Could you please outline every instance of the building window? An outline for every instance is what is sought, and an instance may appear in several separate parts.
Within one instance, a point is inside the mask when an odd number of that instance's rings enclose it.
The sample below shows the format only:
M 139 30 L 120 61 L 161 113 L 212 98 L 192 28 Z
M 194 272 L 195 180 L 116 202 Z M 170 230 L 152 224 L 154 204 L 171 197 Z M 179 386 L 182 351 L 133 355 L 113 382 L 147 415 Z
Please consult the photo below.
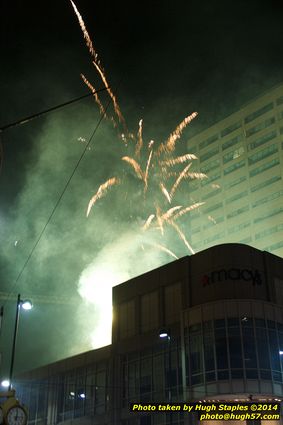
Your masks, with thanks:
M 200 143 L 199 148 L 202 149 L 207 146 L 213 143 L 218 140 L 218 134 L 212 136 Z
M 255 224 L 266 219 L 268 219 L 274 216 L 283 212 L 283 207 L 276 207 L 278 208 L 274 208 L 270 211 L 265 212 L 264 214 L 259 217 L 257 217 L 254 221 Z
M 278 150 L 277 144 L 272 144 L 274 145 L 270 145 L 264 149 L 263 149 L 248 157 L 248 164 L 250 165 L 254 164 L 259 161 L 279 151 Z
M 134 300 L 130 300 L 121 304 L 119 307 L 119 315 L 118 319 L 120 335 L 120 338 L 126 338 L 134 335 L 135 333 L 135 305 Z
M 272 117 L 268 119 L 251 128 L 246 131 L 246 136 L 247 138 L 260 131 L 265 128 L 267 128 L 275 123 L 275 119 L 276 118 Z
M 226 203 L 226 205 L 242 198 L 248 195 L 248 190 L 241 192 L 236 194 L 229 198 L 227 198 Z
M 233 182 L 230 182 L 225 185 L 225 189 L 227 190 L 237 185 L 242 183 L 242 182 L 246 181 L 247 177 L 246 176 L 242 176 L 238 178 L 237 179 L 232 181 Z
M 234 145 L 238 143 L 243 140 L 243 136 L 244 135 L 240 134 L 235 137 L 229 140 L 222 144 L 222 150 L 225 150 Z
M 271 193 L 270 195 L 260 199 L 253 203 L 252 206 L 254 208 L 265 203 L 270 202 L 270 201 L 278 198 L 282 196 L 283 194 L 283 189 L 282 191 L 274 192 L 276 193 Z
M 218 147 L 211 150 L 200 156 L 200 162 L 203 162 L 212 157 L 218 153 L 219 153 L 219 149 Z
M 150 330 L 158 327 L 159 321 L 159 312 L 158 293 L 157 291 L 153 291 L 153 292 L 146 294 L 141 297 L 141 328 L 142 332 L 146 332 Z
M 228 230 L 228 234 L 234 233 L 242 230 L 250 226 L 250 222 L 248 221 L 249 222 L 241 223 L 240 224 L 229 228 Z
M 223 203 L 221 202 L 216 204 L 215 204 L 205 209 L 203 209 L 203 213 L 206 213 L 211 212 L 223 207 Z
M 276 159 L 274 159 L 271 161 L 262 165 L 261 166 L 254 169 L 249 172 L 250 177 L 253 177 L 279 164 L 280 162 L 278 158 Z
M 241 127 L 241 121 L 238 122 L 233 124 L 221 131 L 221 137 L 224 137 L 229 134 Z
M 213 161 L 212 161 L 207 164 L 206 165 L 206 166 L 200 168 L 200 170 L 202 173 L 206 173 L 215 169 L 219 167 L 220 163 L 220 161 L 221 160 L 217 159 Z
M 235 163 L 234 164 L 230 166 L 225 169 L 224 170 L 224 175 L 226 175 L 231 173 L 238 169 L 243 167 L 244 165 L 245 167 L 245 160 L 242 160 L 242 161 Z
M 242 146 L 241 146 L 236 149 L 230 152 L 229 152 L 223 156 L 223 164 L 225 164 L 230 161 L 238 158 L 243 155 L 244 151 L 244 147 Z
M 263 238 L 266 236 L 271 235 L 271 234 L 279 232 L 283 230 L 283 224 L 280 224 L 271 228 L 268 228 L 262 231 L 255 234 L 255 240 Z
M 218 173 L 212 176 L 209 176 L 208 179 L 207 179 L 201 181 L 201 185 L 204 186 L 211 183 L 216 180 L 221 178 L 221 173 Z
M 164 297 L 165 295 L 165 318 L 166 324 L 170 324 L 176 322 L 180 319 L 180 312 L 182 309 L 181 283 L 176 283 L 176 284 L 165 286 Z
M 273 109 L 273 103 L 270 103 L 252 113 L 247 116 L 244 121 L 245 123 L 246 124 L 252 121 L 262 115 Z
M 276 130 L 275 130 L 266 134 L 252 142 L 248 144 L 248 151 L 252 150 L 262 145 L 275 138 L 277 134 Z
M 273 176 L 273 177 L 267 180 L 266 180 L 255 186 L 251 187 L 251 192 L 254 192 L 263 189 L 263 188 L 272 184 L 276 182 L 277 181 L 281 180 L 281 176 L 277 175 L 278 176 Z

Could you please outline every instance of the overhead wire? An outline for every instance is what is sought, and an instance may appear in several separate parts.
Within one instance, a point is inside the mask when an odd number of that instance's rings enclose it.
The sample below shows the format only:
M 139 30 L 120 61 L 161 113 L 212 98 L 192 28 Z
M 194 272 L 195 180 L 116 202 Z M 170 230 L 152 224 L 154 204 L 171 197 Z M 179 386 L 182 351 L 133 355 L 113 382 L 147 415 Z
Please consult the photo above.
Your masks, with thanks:
M 6 299 L 2 305 L 3 309 L 10 297 L 10 296 L 14 291 L 21 276 L 26 268 L 43 235 L 54 214 L 70 183 L 84 156 L 89 147 L 90 144 L 102 121 L 105 117 L 111 102 L 111 99 L 109 99 L 104 111 L 101 115 L 90 136 L 82 152 L 60 194 L 47 220 L 39 234 L 23 265 L 15 280 L 13 285 Z M 65 107 L 84 98 L 88 97 L 93 96 L 93 93 L 88 94 L 53 107 L 30 116 L 12 123 L 4 126 L 0 130 L 3 131 L 14 126 L 19 125 L 26 123 L 47 113 L 52 112 L 60 108 Z M 107 89 L 107 86 L 97 91 L 96 93 Z

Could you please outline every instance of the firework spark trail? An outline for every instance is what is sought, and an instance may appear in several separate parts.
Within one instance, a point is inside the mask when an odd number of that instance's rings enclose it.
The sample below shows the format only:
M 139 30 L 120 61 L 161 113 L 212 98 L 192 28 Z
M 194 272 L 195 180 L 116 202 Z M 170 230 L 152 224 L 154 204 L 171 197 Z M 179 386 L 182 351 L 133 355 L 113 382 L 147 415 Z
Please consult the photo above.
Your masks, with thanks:
M 188 207 L 187 207 L 175 214 L 173 218 L 174 220 L 193 210 L 199 208 L 200 206 L 205 204 L 205 202 L 197 202 L 192 205 Z
M 145 175 L 144 176 L 144 181 L 145 185 L 144 188 L 144 192 L 146 192 L 148 185 L 148 179 L 149 169 L 152 157 L 153 151 L 154 150 L 151 150 L 149 155 L 146 167 Z
M 124 118 L 122 114 L 119 106 L 115 96 L 112 91 L 108 84 L 106 77 L 102 69 L 96 61 L 93 61 L 93 64 L 96 68 L 102 80 L 111 99 L 113 103 L 114 110 L 119 120 L 123 125 L 124 129 L 127 130 L 126 123 Z
M 164 221 L 168 221 L 171 216 L 172 218 L 172 214 L 173 215 L 175 211 L 176 211 L 183 207 L 181 206 L 177 206 L 170 208 L 170 209 L 163 214 L 162 214 L 160 218 L 161 218 L 162 222 Z
M 176 259 L 179 259 L 172 251 L 160 244 L 154 243 L 156 244 L 150 244 L 153 246 L 164 252 L 165 252 L 171 256 Z
M 138 138 L 136 146 L 135 154 L 138 158 L 140 155 L 140 154 L 143 144 L 143 139 L 142 132 L 143 128 L 142 127 L 143 121 L 142 118 L 139 122 L 139 123 Z
M 170 135 L 166 143 L 166 148 L 167 152 L 172 152 L 175 148 L 175 144 L 178 138 L 179 139 L 181 136 L 182 132 L 191 121 L 195 118 L 196 118 L 197 114 L 198 113 L 194 112 L 193 113 L 185 118 L 176 128 Z
M 72 0 L 70 0 L 71 3 L 77 17 L 86 42 L 88 48 L 90 53 L 94 59 L 95 61 L 99 63 L 98 59 L 98 55 L 95 50 L 92 42 L 81 15 L 80 14 L 76 6 Z
M 175 193 L 175 192 L 181 181 L 184 177 L 191 166 L 193 164 L 191 163 L 187 165 L 179 175 L 177 179 L 172 187 L 171 191 L 170 192 L 170 197 L 172 200 L 172 198 Z
M 155 214 L 151 214 L 147 219 L 143 227 L 143 229 L 144 231 L 148 229 L 152 221 L 155 217 Z
M 89 202 L 86 215 L 88 217 L 89 214 L 92 207 L 98 199 L 99 199 L 106 194 L 107 190 L 112 186 L 120 183 L 119 182 L 119 179 L 118 179 L 115 177 L 109 179 L 106 182 L 101 185 L 96 193 L 91 199 Z
M 195 253 L 182 231 L 181 231 L 179 227 L 174 221 L 168 220 L 168 222 L 176 231 L 179 235 L 181 239 L 184 243 L 188 249 L 192 254 L 196 254 Z
M 123 116 L 116 98 L 109 85 L 104 71 L 101 65 L 83 20 L 73 1 L 70 0 L 76 14 L 90 53 L 93 59 L 92 62 L 102 81 L 112 102 L 115 114 L 118 117 L 117 122 L 111 116 L 114 126 L 118 127 L 118 121 L 122 124 L 125 132 L 119 135 L 119 136 L 127 146 L 127 140 L 131 139 L 136 143 L 134 157 L 124 156 L 121 159 L 131 165 L 135 172 L 137 178 L 144 182 L 144 195 L 148 187 L 149 181 L 149 176 L 154 177 L 153 182 L 158 186 L 170 205 L 174 195 L 182 180 L 185 179 L 203 179 L 207 177 L 204 173 L 192 172 L 188 172 L 193 162 L 191 162 L 180 172 L 169 172 L 167 168 L 180 164 L 197 159 L 194 154 L 187 154 L 175 157 L 172 157 L 178 139 L 180 139 L 183 131 L 192 120 L 198 115 L 194 112 L 183 119 L 169 136 L 165 142 L 161 143 L 157 149 L 153 151 L 152 146 L 154 142 L 151 140 L 148 145 L 149 153 L 146 163 L 140 158 L 144 144 L 143 139 L 143 120 L 139 120 L 139 129 L 136 137 L 127 130 L 126 122 Z M 196 202 L 192 205 L 188 207 L 176 206 L 171 207 L 164 213 L 162 212 L 164 201 L 159 206 L 159 201 L 155 201 L 155 205 L 156 214 L 150 214 L 142 228 L 146 230 L 150 227 L 155 219 L 156 228 L 160 230 L 162 235 L 164 235 L 164 224 L 168 224 L 173 227 L 189 251 L 194 255 L 194 251 L 181 230 L 175 222 L 176 219 L 204 204 L 201 202 Z M 91 199 L 88 205 L 87 212 L 87 217 L 96 201 L 106 194 L 108 188 L 121 182 L 115 176 L 101 185 L 96 193 Z M 106 116 L 104 107 L 98 96 L 94 93 L 95 89 L 87 79 L 82 75 L 83 80 L 93 93 L 101 113 Z M 177 257 L 174 253 L 162 245 L 155 244 L 157 247 L 177 259 Z M 175 179 L 170 192 L 165 186 L 171 177 Z M 145 165 L 144 171 L 142 170 L 144 163 Z M 155 183 L 156 179 L 161 180 Z M 151 173 L 152 169 L 156 173 Z
M 160 165 L 163 166 L 174 166 L 174 165 L 183 163 L 189 160 L 194 160 L 198 158 L 193 154 L 186 154 L 175 158 L 162 161 L 160 161 Z
M 95 100 L 98 105 L 100 111 L 103 116 L 107 117 L 106 112 L 103 105 L 102 104 L 100 100 L 96 90 L 92 84 L 89 81 L 83 74 L 81 74 L 81 78 L 82 78 L 84 82 L 91 91 L 93 93 Z
M 170 195 L 165 187 L 163 183 L 159 183 L 161 184 L 159 185 L 162 192 L 165 196 L 169 203 L 171 203 L 171 199 Z
M 121 159 L 129 163 L 134 169 L 138 178 L 144 181 L 145 179 L 145 177 L 143 171 L 142 171 L 140 166 L 135 159 L 132 158 L 127 156 L 125 156 Z

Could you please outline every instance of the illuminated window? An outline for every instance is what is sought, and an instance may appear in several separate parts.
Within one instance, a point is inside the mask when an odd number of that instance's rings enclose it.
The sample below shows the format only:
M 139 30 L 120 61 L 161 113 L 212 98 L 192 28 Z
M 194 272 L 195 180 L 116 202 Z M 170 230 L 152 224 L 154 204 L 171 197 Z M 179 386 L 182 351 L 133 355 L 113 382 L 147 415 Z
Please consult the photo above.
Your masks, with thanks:
M 245 123 L 248 123 L 262 115 L 269 111 L 273 109 L 273 103 L 270 103 L 268 104 L 254 112 L 248 115 L 245 119 Z

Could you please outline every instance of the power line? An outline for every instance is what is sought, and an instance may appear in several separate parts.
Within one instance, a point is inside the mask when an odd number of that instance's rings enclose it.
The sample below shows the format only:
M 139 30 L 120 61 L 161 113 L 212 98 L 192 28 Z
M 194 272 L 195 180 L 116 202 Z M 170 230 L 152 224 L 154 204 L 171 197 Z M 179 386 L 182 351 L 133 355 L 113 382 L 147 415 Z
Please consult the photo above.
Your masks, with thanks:
M 94 95 L 102 91 L 108 90 L 108 86 L 103 88 L 95 91 L 81 96 L 66 102 L 59 104 L 55 106 L 39 112 L 26 117 L 11 123 L 7 124 L 0 128 L 0 132 L 2 132 L 10 128 L 24 124 L 34 119 L 51 112 L 55 111 L 59 109 L 70 105 L 83 99 Z
M 35 242 L 15 281 L 13 286 L 11 289 L 10 294 L 12 294 L 17 284 L 32 256 L 43 235 L 55 212 L 69 185 L 86 152 L 91 142 L 101 123 L 105 116 L 111 102 L 110 98 L 104 110 L 104 113 L 100 117 L 97 123 L 94 128 L 92 133 L 71 173 L 61 193 L 50 214 L 47 220 Z M 78 98 L 52 108 L 44 112 L 36 114 L 29 119 L 35 118 L 43 114 L 75 102 L 79 100 Z M 19 121 L 17 125 L 28 121 L 28 119 L 24 119 L 26 120 Z M 9 297 L 8 295 L 3 305 L 4 307 Z M 80 98 L 86 97 L 94 94 L 91 93 Z M 11 124 L 5 127 L 6 128 L 13 126 Z M 106 90 L 106 88 L 100 90 Z

